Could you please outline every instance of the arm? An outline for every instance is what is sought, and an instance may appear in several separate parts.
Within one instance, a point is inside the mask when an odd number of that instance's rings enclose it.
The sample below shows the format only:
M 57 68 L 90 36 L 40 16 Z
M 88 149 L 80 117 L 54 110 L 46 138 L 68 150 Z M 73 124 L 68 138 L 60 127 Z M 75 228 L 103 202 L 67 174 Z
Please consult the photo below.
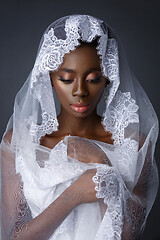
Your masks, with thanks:
M 59 196 L 51 205 L 38 216 L 23 225 L 22 228 L 18 229 L 18 233 L 16 228 L 12 233 L 10 237 L 11 240 L 16 238 L 15 237 L 15 232 L 17 232 L 16 234 L 19 239 L 41 240 L 45 240 L 49 238 L 54 232 L 62 222 L 74 208 L 80 204 L 85 203 L 93 202 L 98 200 L 95 195 L 96 193 L 94 187 L 95 187 L 92 178 L 95 174 L 96 170 L 95 169 L 93 170 L 89 170 L 80 176 L 78 180 L 74 183 Z
M 78 196 L 74 194 L 74 192 L 70 189 L 72 188 L 69 188 L 63 192 L 50 206 L 39 215 L 35 218 L 25 223 L 21 226 L 16 227 L 11 233 L 10 238 L 11 239 L 20 239 L 41 240 L 45 240 L 49 238 L 54 232 L 56 229 L 68 215 L 72 210 L 72 209 L 78 205 L 80 200 Z
M 36 218 L 32 219 L 23 194 L 23 187 L 20 176 L 15 172 L 14 154 L 8 149 L 3 148 L 2 151 L 2 210 L 3 208 L 2 217 L 2 227 L 4 231 L 3 239 L 21 239 L 26 240 L 31 239 L 38 240 L 44 240 L 48 239 L 62 222 L 75 207 L 81 203 L 97 201 L 94 183 L 93 184 L 92 177 L 95 174 L 96 170 L 88 170 L 83 174 L 67 189 L 45 210 L 39 215 Z
M 129 197 L 126 205 L 127 207 L 128 208 L 124 210 L 127 211 L 124 221 L 122 239 L 125 240 L 132 240 L 139 239 L 143 231 L 148 213 L 150 210 L 150 206 L 152 206 L 155 196 L 154 196 L 156 191 L 155 190 L 151 193 L 151 182 L 152 180 L 155 184 L 158 179 L 155 171 L 155 167 L 153 161 L 153 157 L 152 146 L 151 142 L 149 142 L 147 147 L 146 156 L 140 174 L 138 175 L 139 177 L 137 182 L 132 192 Z M 139 155 L 140 157 L 141 155 L 144 150 L 140 148 Z M 152 196 L 153 199 L 149 201 L 149 198 L 152 193 Z M 139 156 L 138 161 L 142 161 L 141 156 L 140 158 Z M 152 187 L 153 189 L 153 184 Z

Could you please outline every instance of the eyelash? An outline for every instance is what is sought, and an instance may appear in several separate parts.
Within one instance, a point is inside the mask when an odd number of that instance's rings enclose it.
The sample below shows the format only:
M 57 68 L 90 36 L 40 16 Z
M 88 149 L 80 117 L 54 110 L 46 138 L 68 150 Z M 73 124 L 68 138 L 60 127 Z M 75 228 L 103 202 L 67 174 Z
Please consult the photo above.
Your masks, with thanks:
M 98 78 L 92 79 L 87 80 L 87 81 L 92 83 L 93 84 L 97 83 L 101 81 L 101 77 L 96 77 Z
M 68 79 L 63 79 L 62 77 L 58 77 L 60 78 L 58 79 L 66 84 L 72 83 L 73 81 L 74 80 Z
M 101 77 L 96 77 L 98 78 L 86 80 L 87 82 L 91 82 L 93 84 L 97 83 L 101 81 Z M 69 84 L 73 82 L 74 80 L 69 79 L 65 79 L 61 77 L 59 77 L 59 80 L 65 83 L 65 84 Z

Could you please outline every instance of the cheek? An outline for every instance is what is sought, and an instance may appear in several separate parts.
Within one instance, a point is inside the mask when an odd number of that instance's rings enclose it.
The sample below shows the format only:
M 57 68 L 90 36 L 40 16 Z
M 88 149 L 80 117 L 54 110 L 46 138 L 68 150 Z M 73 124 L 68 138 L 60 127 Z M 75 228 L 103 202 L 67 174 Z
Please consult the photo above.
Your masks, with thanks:
M 63 103 L 67 98 L 68 100 L 68 97 L 70 93 L 70 89 L 65 86 L 63 86 L 60 84 L 55 83 L 54 86 L 57 97 L 58 98 L 60 103 Z

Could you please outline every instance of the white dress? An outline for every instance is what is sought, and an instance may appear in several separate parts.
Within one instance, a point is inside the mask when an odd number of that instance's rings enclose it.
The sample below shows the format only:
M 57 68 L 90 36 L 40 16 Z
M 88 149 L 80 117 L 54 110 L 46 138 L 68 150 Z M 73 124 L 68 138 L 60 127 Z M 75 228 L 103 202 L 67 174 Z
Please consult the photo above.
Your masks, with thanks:
M 51 239 L 62 240 L 82 240 L 87 239 L 92 240 L 103 239 L 121 239 L 121 235 L 125 217 L 126 217 L 132 214 L 127 211 L 127 201 L 132 198 L 133 203 L 134 201 L 133 189 L 136 181 L 136 175 L 135 177 L 137 163 L 134 162 L 136 149 L 136 142 L 132 141 L 132 156 L 128 148 L 128 159 L 126 151 L 123 157 L 122 154 L 122 148 L 126 146 L 119 147 L 98 141 L 86 139 L 79 137 L 67 136 L 62 140 L 50 151 L 48 161 L 36 161 L 36 157 L 31 150 L 19 153 L 16 160 L 16 165 L 17 171 L 21 174 L 23 182 L 23 189 L 25 197 L 33 218 L 40 214 L 42 212 L 68 187 L 83 173 L 88 169 L 97 168 L 97 174 L 93 179 L 98 190 L 97 195 L 98 198 L 103 198 L 94 203 L 83 204 L 76 207 L 61 224 L 50 238 Z M 138 209 L 141 207 L 142 212 L 135 221 L 135 225 L 141 224 L 139 222 L 139 218 L 143 218 L 145 206 L 139 204 Z M 127 158 L 129 162 L 129 153 L 132 158 L 132 164 L 126 161 Z M 84 155 L 89 163 L 83 162 Z M 133 231 L 134 229 L 134 223 L 132 222 Z M 121 157 L 121 161 L 118 160 L 120 155 Z M 123 209 L 126 204 L 126 210 Z M 133 147 L 135 143 L 135 150 Z M 136 207 L 135 209 L 135 216 L 136 214 Z
M 93 240 L 120 240 L 124 234 L 123 240 L 136 239 L 144 228 L 145 223 L 156 196 L 158 185 L 158 177 L 156 164 L 154 160 L 154 153 L 158 132 L 158 119 L 150 101 L 129 68 L 119 40 L 113 30 L 102 20 L 86 15 L 70 15 L 57 20 L 48 27 L 42 37 L 33 69 L 15 99 L 13 114 L 8 123 L 5 133 L 12 131 L 11 144 L 5 143 L 5 134 L 2 142 L 1 154 L 2 160 L 1 172 L 2 176 L 2 202 L 1 206 L 2 212 L 2 228 L 4 239 L 9 239 L 10 234 L 16 231 L 23 231 L 26 223 L 40 214 L 45 209 L 68 187 L 83 173 L 88 169 L 97 168 L 97 173 L 93 179 L 97 193 L 98 202 L 80 205 L 73 210 L 52 235 L 50 239 L 62 240 Z M 97 53 L 101 60 L 102 73 L 110 82 L 97 108 L 97 112 L 102 117 L 102 124 L 105 130 L 110 132 L 114 141 L 114 145 L 78 137 L 66 137 L 51 150 L 40 145 L 40 139 L 44 136 L 58 130 L 57 108 L 56 103 L 57 98 L 51 86 L 50 72 L 55 71 L 60 67 L 66 54 L 74 50 L 80 45 L 80 41 L 90 43 L 97 39 Z M 26 213 L 26 204 L 30 212 Z M 17 232 L 17 238 L 21 235 Z

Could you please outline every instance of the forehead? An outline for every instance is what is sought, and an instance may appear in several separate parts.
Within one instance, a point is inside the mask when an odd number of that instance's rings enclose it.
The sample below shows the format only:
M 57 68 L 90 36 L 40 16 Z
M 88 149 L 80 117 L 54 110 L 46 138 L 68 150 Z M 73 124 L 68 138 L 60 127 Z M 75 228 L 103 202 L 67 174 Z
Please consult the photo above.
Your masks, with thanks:
M 64 56 L 63 62 L 60 68 L 60 69 L 63 68 L 78 69 L 84 70 L 88 68 L 100 68 L 100 60 L 99 56 L 95 47 L 86 45 L 83 45 L 78 47 L 73 51 L 72 51 Z

